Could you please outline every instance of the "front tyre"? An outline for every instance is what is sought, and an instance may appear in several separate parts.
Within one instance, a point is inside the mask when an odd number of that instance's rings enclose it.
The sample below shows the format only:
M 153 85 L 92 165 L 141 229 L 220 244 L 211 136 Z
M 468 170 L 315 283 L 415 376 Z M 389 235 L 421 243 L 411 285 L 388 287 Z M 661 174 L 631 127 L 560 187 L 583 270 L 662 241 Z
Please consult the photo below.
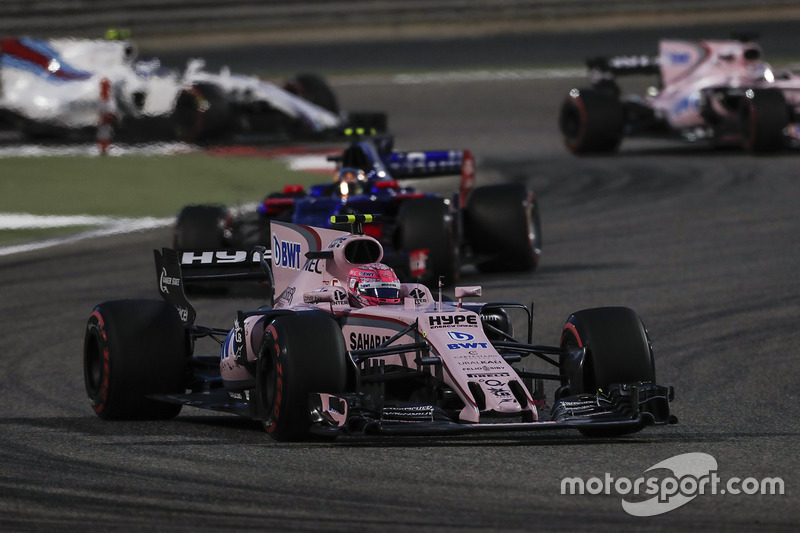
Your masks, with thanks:
M 655 370 L 653 354 L 648 334 L 641 320 L 633 310 L 623 307 L 602 307 L 575 312 L 568 318 L 562 333 L 561 348 L 586 348 L 586 356 L 581 369 L 566 367 L 562 358 L 562 368 L 570 378 L 570 394 L 596 393 L 598 389 L 606 389 L 612 384 L 633 383 L 643 381 L 655 382 Z
M 310 102 L 331 112 L 338 115 L 340 111 L 338 101 L 334 92 L 324 78 L 314 73 L 299 73 L 293 79 L 286 84 L 286 89 L 291 92 Z
M 599 390 L 607 391 L 610 385 L 644 382 L 655 382 L 655 367 L 653 353 L 648 334 L 641 320 L 633 310 L 623 307 L 602 307 L 576 312 L 569 317 L 563 329 L 560 346 L 571 354 L 560 359 L 561 374 L 568 376 L 570 397 L 581 394 L 595 395 Z M 639 430 L 635 429 L 616 430 L 583 428 L 579 431 L 588 436 L 618 436 Z M 585 348 L 585 358 L 576 360 L 573 355 L 580 348 Z
M 257 364 L 257 396 L 264 427 L 273 439 L 280 441 L 295 441 L 308 439 L 311 435 L 311 424 L 308 394 L 318 392 L 337 394 L 345 390 L 347 379 L 346 357 L 347 353 L 340 327 L 331 317 L 321 312 L 305 312 L 277 317 L 266 327 L 266 340 Z
M 147 397 L 153 394 L 172 394 L 185 392 L 188 352 L 185 330 L 176 310 L 172 305 L 160 300 L 119 300 L 102 303 L 95 308 L 88 321 L 85 336 L 83 356 L 85 388 L 93 409 L 100 418 L 116 420 L 143 419 L 168 419 L 179 415 L 182 405 L 160 402 Z

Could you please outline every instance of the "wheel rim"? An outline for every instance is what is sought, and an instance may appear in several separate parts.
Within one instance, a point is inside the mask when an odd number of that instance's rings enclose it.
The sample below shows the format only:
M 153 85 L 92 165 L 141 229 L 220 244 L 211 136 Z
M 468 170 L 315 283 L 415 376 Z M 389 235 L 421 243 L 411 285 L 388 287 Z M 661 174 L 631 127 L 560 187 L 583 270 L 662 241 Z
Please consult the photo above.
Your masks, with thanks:
M 103 375 L 102 348 L 97 335 L 92 335 L 91 339 L 87 344 L 85 356 L 84 370 L 87 392 L 91 398 L 95 397 L 100 391 L 103 380 Z
M 584 124 L 583 110 L 581 109 L 579 101 L 570 99 L 564 106 L 561 113 L 560 122 L 561 130 L 566 142 L 570 145 L 574 145 L 578 143 L 583 134 Z
M 536 201 L 529 199 L 525 208 L 528 246 L 531 251 L 533 261 L 535 262 L 541 254 L 541 239 L 537 213 L 538 209 Z
M 258 386 L 261 406 L 264 417 L 263 425 L 268 431 L 277 422 L 276 417 L 276 405 L 278 401 L 279 388 L 277 381 L 278 377 L 277 366 L 277 358 L 272 349 L 266 348 L 261 355 Z

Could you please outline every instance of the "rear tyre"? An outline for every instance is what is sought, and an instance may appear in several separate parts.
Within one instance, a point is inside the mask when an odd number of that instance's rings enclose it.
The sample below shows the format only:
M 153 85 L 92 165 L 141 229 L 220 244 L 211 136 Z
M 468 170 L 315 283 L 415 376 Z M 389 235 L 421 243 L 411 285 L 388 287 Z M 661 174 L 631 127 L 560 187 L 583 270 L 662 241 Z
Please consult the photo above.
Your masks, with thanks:
M 230 240 L 229 229 L 231 215 L 225 207 L 214 205 L 191 205 L 183 208 L 177 216 L 173 242 L 176 249 L 215 249 L 226 248 Z
M 742 99 L 740 112 L 742 131 L 742 145 L 745 150 L 756 152 L 765 152 L 776 151 L 782 148 L 785 142 L 784 131 L 790 120 L 790 112 L 782 91 L 778 89 L 755 89 L 747 92 L 748 96 Z
M 576 154 L 599 153 L 609 153 L 617 150 L 622 139 L 624 124 L 624 108 L 620 100 L 619 95 L 614 92 L 589 88 L 572 90 L 562 104 L 559 116 L 559 126 L 567 149 Z
M 172 120 L 175 136 L 178 140 L 186 142 L 197 142 L 216 139 L 230 134 L 232 125 L 232 109 L 225 93 L 219 86 L 209 83 L 197 83 L 188 89 L 182 91 L 178 96 L 172 116 Z
M 424 197 L 406 200 L 401 206 L 398 213 L 398 240 L 397 248 L 406 252 L 418 250 L 427 250 L 426 272 L 418 281 L 432 287 L 435 286 L 442 275 L 446 284 L 451 285 L 457 281 L 459 274 L 459 255 L 454 233 L 452 217 L 448 206 L 441 197 Z
M 306 312 L 276 317 L 266 328 L 266 341 L 257 365 L 257 389 L 259 406 L 265 428 L 272 438 L 279 441 L 295 441 L 309 439 L 311 426 L 309 404 L 309 393 L 319 392 L 336 394 L 344 391 L 347 383 L 346 350 L 340 327 L 332 318 L 323 313 Z
M 174 307 L 161 300 L 119 300 L 102 303 L 95 308 L 88 321 L 85 336 L 83 358 L 85 388 L 95 413 L 101 418 L 117 420 L 136 419 L 168 419 L 179 415 L 182 405 L 156 401 L 146 397 L 152 394 L 177 394 L 185 392 L 188 352 L 185 330 Z
M 539 263 L 542 249 L 542 231 L 538 203 L 534 194 L 521 184 L 499 184 L 479 187 L 473 190 L 467 201 L 464 223 L 465 231 L 473 251 L 478 256 L 488 257 L 477 264 L 480 270 L 486 272 L 513 271 L 533 271 Z
M 569 395 L 596 394 L 599 389 L 608 390 L 609 385 L 642 382 L 655 382 L 655 367 L 653 353 L 648 334 L 641 320 L 633 310 L 623 307 L 604 307 L 579 311 L 569 316 L 562 333 L 560 347 L 570 349 L 585 347 L 586 355 L 581 362 L 564 355 L 560 360 L 561 372 L 569 378 Z M 580 429 L 586 436 L 617 436 L 637 431 L 638 429 L 602 430 Z

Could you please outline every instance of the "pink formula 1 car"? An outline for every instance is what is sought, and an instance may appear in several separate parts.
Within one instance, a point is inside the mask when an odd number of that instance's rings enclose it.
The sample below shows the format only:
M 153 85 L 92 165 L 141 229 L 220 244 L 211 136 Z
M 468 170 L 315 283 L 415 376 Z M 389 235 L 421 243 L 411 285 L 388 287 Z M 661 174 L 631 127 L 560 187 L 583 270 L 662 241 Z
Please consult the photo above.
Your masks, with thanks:
M 440 434 L 487 430 L 498 431 L 573 428 L 589 435 L 619 435 L 677 421 L 670 411 L 673 389 L 656 384 L 653 354 L 647 333 L 639 317 L 630 308 L 597 308 L 575 312 L 566 321 L 557 347 L 532 344 L 532 312 L 522 304 L 463 302 L 482 293 L 479 287 L 456 287 L 454 302 L 418 283 L 401 283 L 391 269 L 381 263 L 383 252 L 379 241 L 361 232 L 361 224 L 371 221 L 371 215 L 350 215 L 334 222 L 352 222 L 353 233 L 273 222 L 273 272 L 258 251 L 177 252 L 167 249 L 155 253 L 158 284 L 163 300 L 119 300 L 99 304 L 89 318 L 85 336 L 84 361 L 86 389 L 96 415 L 106 419 L 174 418 L 184 405 L 239 414 L 262 422 L 269 434 L 277 440 L 300 440 L 314 436 L 381 434 Z M 183 280 L 201 281 L 191 273 L 194 266 L 210 261 L 230 267 L 229 278 L 248 278 L 262 269 L 278 292 L 272 305 L 236 314 L 233 329 L 206 328 L 195 324 L 195 312 L 182 291 Z M 221 349 L 206 355 L 197 354 L 203 337 L 216 338 Z M 550 371 L 521 370 L 514 364 L 529 358 L 554 369 Z M 526 326 L 526 341 L 515 340 L 513 329 L 516 312 Z M 555 381 L 552 404 L 546 400 L 544 380 Z
M 762 58 L 762 51 L 758 44 L 743 38 L 738 40 L 714 41 L 688 41 L 664 40 L 660 42 L 658 55 L 603 57 L 586 60 L 592 84 L 589 88 L 572 88 L 561 106 L 559 124 L 567 148 L 574 153 L 614 152 L 624 136 L 671 136 L 693 141 L 707 140 L 716 145 L 739 145 L 746 149 L 759 152 L 775 151 L 800 138 L 800 77 L 788 72 L 774 72 Z M 657 83 L 646 90 L 646 94 L 621 97 L 616 78 L 623 75 L 649 75 L 657 77 Z

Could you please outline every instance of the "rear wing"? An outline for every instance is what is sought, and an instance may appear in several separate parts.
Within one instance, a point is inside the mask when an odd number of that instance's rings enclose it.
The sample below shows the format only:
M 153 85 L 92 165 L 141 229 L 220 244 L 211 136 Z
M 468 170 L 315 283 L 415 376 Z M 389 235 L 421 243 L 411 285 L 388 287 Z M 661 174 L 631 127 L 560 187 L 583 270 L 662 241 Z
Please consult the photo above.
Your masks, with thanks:
M 459 187 L 459 208 L 463 208 L 466 204 L 466 199 L 474 187 L 475 179 L 475 160 L 470 150 L 448 150 L 442 151 L 392 152 L 388 158 L 388 165 L 392 176 L 396 178 L 424 178 L 457 175 L 461 176 Z
M 660 63 L 658 55 L 625 55 L 623 56 L 601 57 L 587 58 L 586 63 L 591 79 L 606 79 L 624 75 L 655 75 L 660 74 Z
M 387 158 L 386 162 L 392 176 L 397 179 L 406 178 L 421 178 L 463 174 L 466 161 L 472 162 L 470 171 L 474 169 L 474 158 L 469 150 L 439 150 L 437 151 L 418 151 L 392 152 Z
M 459 191 L 461 207 L 465 204 L 467 196 L 474 186 L 475 170 L 475 160 L 470 150 L 393 151 L 393 139 L 389 136 L 377 136 L 353 142 L 340 156 L 329 156 L 327 160 L 336 162 L 339 167 L 351 167 L 360 169 L 368 173 L 373 172 L 388 179 L 416 179 L 449 176 L 461 176 Z
M 196 286 L 209 282 L 254 281 L 268 284 L 268 304 L 272 305 L 274 293 L 274 282 L 271 269 L 267 261 L 271 252 L 262 247 L 257 247 L 250 251 L 238 250 L 176 250 L 164 247 L 162 251 L 154 250 L 154 256 L 159 293 L 165 301 L 175 306 L 184 324 L 193 324 L 197 314 L 186 296 L 185 288 L 187 283 Z

